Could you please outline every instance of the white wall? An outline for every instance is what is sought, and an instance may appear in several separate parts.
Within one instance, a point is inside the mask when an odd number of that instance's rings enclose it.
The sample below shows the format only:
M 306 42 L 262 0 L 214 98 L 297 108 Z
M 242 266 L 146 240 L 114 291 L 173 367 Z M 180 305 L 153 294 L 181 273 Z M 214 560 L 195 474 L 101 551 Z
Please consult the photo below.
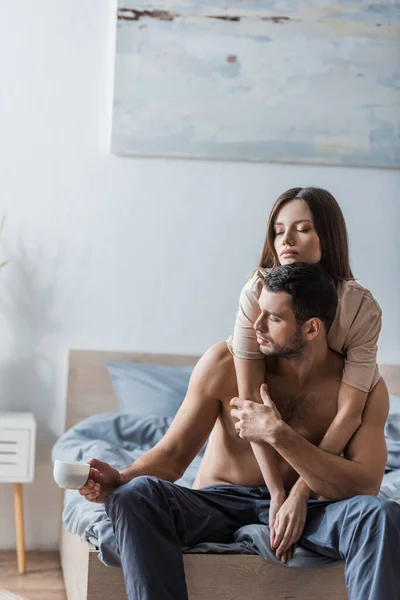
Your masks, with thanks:
M 380 362 L 400 362 L 399 279 L 399 171 L 180 161 L 119 159 L 109 154 L 116 0 L 70 0 L 61 6 L 51 0 L 0 2 L 0 211 L 7 215 L 6 227 L 0 239 L 0 256 L 11 260 L 0 276 L 0 409 L 32 409 L 38 421 L 38 454 L 35 483 L 26 487 L 26 531 L 28 547 L 56 547 L 58 535 L 61 497 L 51 477 L 50 449 L 63 427 L 68 348 L 85 348 L 197 353 L 231 333 L 240 286 L 259 256 L 271 203 L 281 191 L 295 185 L 319 185 L 327 188 L 339 199 L 349 226 L 352 264 L 357 277 L 373 291 L 385 314 L 379 350 Z M 0 483 L 0 548 L 14 546 L 14 536 L 11 485 Z

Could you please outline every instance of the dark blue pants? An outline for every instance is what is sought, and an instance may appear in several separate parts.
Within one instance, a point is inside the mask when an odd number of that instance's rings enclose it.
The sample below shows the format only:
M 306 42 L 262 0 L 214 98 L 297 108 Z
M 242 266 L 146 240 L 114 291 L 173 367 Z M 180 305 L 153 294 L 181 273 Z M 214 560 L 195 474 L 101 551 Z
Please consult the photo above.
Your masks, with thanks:
M 188 600 L 181 547 L 206 542 L 231 543 L 236 530 L 247 524 L 268 524 L 269 496 L 267 488 L 250 488 L 241 486 L 221 485 L 211 486 L 197 490 L 187 488 L 149 476 L 142 476 L 134 479 L 108 496 L 105 508 L 112 522 L 118 545 L 129 600 Z M 305 530 L 298 543 L 322 555 L 344 560 L 346 581 L 349 591 L 349 600 L 400 600 L 400 505 L 391 501 L 382 501 L 373 496 L 358 496 L 348 500 L 328 503 L 310 500 Z

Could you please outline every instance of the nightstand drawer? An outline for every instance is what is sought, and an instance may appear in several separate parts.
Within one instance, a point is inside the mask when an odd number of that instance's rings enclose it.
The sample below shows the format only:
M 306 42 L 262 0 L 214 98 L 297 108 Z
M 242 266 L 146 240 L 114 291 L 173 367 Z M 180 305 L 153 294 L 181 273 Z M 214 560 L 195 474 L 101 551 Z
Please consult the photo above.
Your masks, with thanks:
M 17 429 L 0 429 L 0 478 L 9 478 L 13 480 L 19 478 L 23 479 L 28 476 L 29 468 L 29 448 L 31 432 L 29 430 Z

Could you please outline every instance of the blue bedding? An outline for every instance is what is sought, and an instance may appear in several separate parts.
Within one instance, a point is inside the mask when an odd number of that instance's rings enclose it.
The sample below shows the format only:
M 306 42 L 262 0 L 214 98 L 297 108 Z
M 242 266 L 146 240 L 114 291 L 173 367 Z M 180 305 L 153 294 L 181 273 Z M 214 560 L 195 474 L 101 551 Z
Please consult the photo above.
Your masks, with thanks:
M 163 436 L 172 422 L 172 417 L 151 416 L 139 417 L 134 415 L 118 413 L 104 413 L 83 420 L 62 435 L 55 444 L 52 450 L 52 460 L 87 461 L 94 457 L 107 462 L 118 469 L 125 467 L 155 445 Z M 107 566 L 121 566 L 111 522 L 106 513 L 102 504 L 89 503 L 74 490 L 66 490 L 64 499 L 63 522 L 66 529 L 90 541 L 99 549 L 99 559 Z M 238 530 L 231 544 L 206 543 L 190 548 L 182 548 L 185 553 L 212 553 L 258 554 L 265 559 L 282 565 L 274 556 L 269 547 L 269 531 L 266 525 L 249 525 Z M 389 452 L 388 471 L 385 475 L 380 494 L 384 498 L 392 498 L 400 503 L 400 415 L 395 415 L 386 431 Z M 324 567 L 336 561 L 320 556 L 296 545 L 293 556 L 286 566 L 302 568 L 315 568 Z M 191 487 L 200 464 L 204 451 L 204 447 L 190 465 L 181 479 L 175 482 L 180 485 Z

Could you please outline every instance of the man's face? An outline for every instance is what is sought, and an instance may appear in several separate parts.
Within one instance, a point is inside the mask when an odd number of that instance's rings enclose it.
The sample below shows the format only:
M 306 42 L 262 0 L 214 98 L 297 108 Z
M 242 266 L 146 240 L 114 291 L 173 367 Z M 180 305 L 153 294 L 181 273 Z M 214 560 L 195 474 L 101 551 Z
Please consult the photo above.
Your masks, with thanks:
M 287 358 L 296 356 L 300 354 L 305 345 L 305 341 L 303 336 L 302 327 L 296 323 L 295 317 L 292 306 L 291 296 L 285 292 L 272 293 L 263 288 L 259 301 L 261 313 L 254 325 L 257 335 L 257 340 L 260 345 L 260 351 L 268 356 L 285 357 Z

